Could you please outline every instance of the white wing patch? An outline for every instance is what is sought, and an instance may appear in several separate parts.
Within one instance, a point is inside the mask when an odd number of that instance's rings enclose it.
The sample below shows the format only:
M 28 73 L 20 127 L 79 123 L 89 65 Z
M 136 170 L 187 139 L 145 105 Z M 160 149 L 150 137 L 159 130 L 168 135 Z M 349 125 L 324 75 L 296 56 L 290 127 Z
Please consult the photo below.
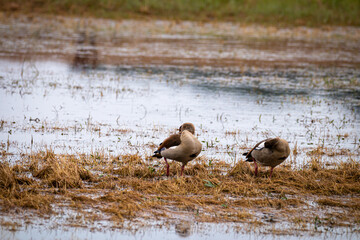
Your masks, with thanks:
M 254 149 L 256 150 L 259 150 L 265 147 L 265 142 L 262 143 L 258 146 Z

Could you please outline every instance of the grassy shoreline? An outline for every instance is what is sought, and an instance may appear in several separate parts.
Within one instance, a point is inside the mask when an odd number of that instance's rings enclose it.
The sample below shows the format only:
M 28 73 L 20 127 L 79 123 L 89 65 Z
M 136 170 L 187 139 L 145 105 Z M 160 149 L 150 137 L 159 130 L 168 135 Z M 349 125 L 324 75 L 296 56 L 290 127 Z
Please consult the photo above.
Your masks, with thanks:
M 341 1 L 331 0 L 308 0 L 286 1 L 276 0 L 272 1 L 266 0 L 211 0 L 207 1 L 195 0 L 177 0 L 173 1 L 159 0 L 146 0 L 142 1 L 138 0 L 131 1 L 125 0 L 102 0 L 98 1 L 92 0 L 76 0 L 72 1 L 68 0 L 63 1 L 49 0 L 38 0 L 22 1 L 18 0 L 10 1 L 0 0 L 0 11 L 7 14 L 56 15 L 103 18 L 120 20 L 132 18 L 139 19 L 146 19 L 151 18 L 173 20 L 210 21 L 227 21 L 245 23 L 255 23 L 269 25 L 289 25 L 320 26 L 324 25 L 353 26 L 360 26 L 360 2 L 355 0 L 345 0 Z

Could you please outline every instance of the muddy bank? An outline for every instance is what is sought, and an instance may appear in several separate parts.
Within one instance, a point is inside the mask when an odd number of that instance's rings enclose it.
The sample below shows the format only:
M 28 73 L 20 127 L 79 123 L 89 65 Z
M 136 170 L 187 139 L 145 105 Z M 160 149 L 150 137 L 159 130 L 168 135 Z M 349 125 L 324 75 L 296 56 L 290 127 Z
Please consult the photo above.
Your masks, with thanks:
M 359 49 L 360 29 L 355 27 L 335 27 L 313 28 L 300 27 L 288 28 L 265 27 L 256 25 L 245 25 L 230 23 L 208 23 L 161 21 L 142 21 L 128 20 L 120 21 L 66 18 L 12 18 L 8 19 L 3 16 L 0 29 L 1 37 L 0 53 L 4 56 L 17 57 L 30 56 L 34 58 L 57 59 L 64 59 L 71 61 L 75 52 L 81 48 L 88 50 L 95 49 L 98 54 L 99 63 L 115 65 L 173 65 L 227 67 L 269 67 L 273 68 L 296 67 L 359 67 L 360 59 L 358 55 Z

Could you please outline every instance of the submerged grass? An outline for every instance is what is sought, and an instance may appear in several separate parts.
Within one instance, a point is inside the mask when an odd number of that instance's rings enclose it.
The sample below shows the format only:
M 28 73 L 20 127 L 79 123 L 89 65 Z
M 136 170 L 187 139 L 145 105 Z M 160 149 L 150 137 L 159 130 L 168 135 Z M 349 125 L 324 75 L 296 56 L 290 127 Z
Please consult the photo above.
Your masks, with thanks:
M 0 204 L 3 210 L 15 208 L 30 208 L 51 213 L 54 206 L 67 206 L 79 211 L 85 207 L 99 211 L 114 221 L 119 222 L 136 218 L 166 219 L 174 216 L 183 215 L 201 222 L 235 222 L 250 223 L 258 222 L 265 225 L 261 217 L 266 212 L 270 212 L 280 219 L 286 218 L 292 222 L 297 223 L 294 219 L 302 219 L 310 223 L 314 214 L 318 215 L 319 207 L 339 209 L 344 212 L 352 212 L 354 217 L 360 215 L 360 207 L 358 203 L 360 198 L 360 164 L 350 159 L 348 162 L 338 164 L 330 169 L 313 156 L 309 156 L 308 162 L 298 169 L 292 169 L 286 166 L 276 167 L 272 180 L 268 179 L 268 171 L 260 169 L 259 177 L 254 177 L 252 164 L 240 161 L 234 166 L 213 158 L 210 165 L 207 159 L 201 158 L 189 164 L 185 169 L 185 177 L 179 177 L 180 165 L 175 162 L 170 163 L 175 175 L 166 178 L 164 164 L 145 159 L 138 154 L 112 157 L 98 156 L 94 162 L 94 155 L 58 155 L 49 150 L 29 155 L 22 155 L 18 164 L 11 166 L 3 160 L 0 165 Z M 304 216 L 294 216 L 294 211 L 305 212 Z M 337 217 L 332 223 L 350 220 Z M 88 216 L 93 219 L 99 216 Z M 315 203 L 315 208 L 310 206 Z
M 208 21 L 210 20 L 231 21 L 249 23 L 307 25 L 322 25 L 326 24 L 341 25 L 360 25 L 360 21 L 358 17 L 360 10 L 360 3 L 356 0 L 344 0 L 340 1 L 328 0 L 304 0 L 290 1 L 274 0 L 270 1 L 266 0 L 237 0 L 233 1 L 227 0 L 212 0 L 208 1 L 194 0 L 176 0 L 172 1 L 160 0 L 133 1 L 127 0 L 66 0 L 62 1 L 50 0 L 33 0 L 24 2 L 19 0 L 8 1 L 4 0 L 0 0 L 0 11 L 16 13 L 38 14 L 66 15 L 117 19 L 128 18 L 147 18 L 151 17 L 156 18 L 182 20 Z

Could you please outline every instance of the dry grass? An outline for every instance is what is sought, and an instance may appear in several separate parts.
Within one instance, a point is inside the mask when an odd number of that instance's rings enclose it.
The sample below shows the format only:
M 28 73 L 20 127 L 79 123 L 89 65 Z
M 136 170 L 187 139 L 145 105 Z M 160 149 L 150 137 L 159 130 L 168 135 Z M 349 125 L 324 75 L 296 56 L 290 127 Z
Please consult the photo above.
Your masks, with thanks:
M 125 155 L 113 160 L 112 163 L 119 167 L 115 168 L 111 167 L 107 169 L 107 172 L 117 175 L 121 177 L 132 177 L 147 178 L 154 177 L 155 175 L 155 169 L 150 166 L 147 166 L 147 165 L 143 159 L 138 155 Z
M 326 198 L 322 198 L 318 200 L 317 199 L 317 203 L 322 206 L 326 206 L 344 208 L 350 208 L 356 210 L 360 210 L 360 199 L 354 199 L 350 201 L 346 202 L 344 202 L 332 199 Z
M 4 209 L 17 208 L 32 208 L 51 213 L 53 204 L 61 206 L 70 200 L 70 206 L 77 210 L 85 207 L 99 210 L 114 221 L 121 222 L 127 219 L 143 217 L 158 219 L 164 219 L 175 214 L 184 214 L 201 222 L 240 222 L 244 223 L 263 222 L 259 216 L 264 210 L 287 216 L 291 222 L 298 217 L 292 215 L 295 208 L 308 212 L 306 221 L 311 222 L 311 218 L 319 208 L 311 210 L 309 199 L 324 208 L 335 208 L 345 212 L 353 212 L 355 217 L 360 215 L 359 195 L 360 191 L 360 164 L 351 160 L 338 164 L 330 170 L 315 156 L 309 156 L 308 163 L 296 170 L 282 165 L 276 168 L 272 180 L 268 179 L 268 169 L 260 168 L 259 177 L 254 177 L 252 164 L 244 162 L 238 162 L 235 167 L 219 160 L 209 160 L 202 158 L 192 162 L 185 168 L 185 177 L 179 177 L 180 165 L 174 161 L 170 163 L 175 176 L 165 177 L 165 166 L 161 160 L 158 164 L 137 155 L 127 155 L 111 157 L 88 155 L 56 155 L 51 150 L 30 155 L 22 155 L 21 160 L 24 164 L 11 166 L 3 161 L 0 165 L 0 203 Z M 344 221 L 337 217 L 338 224 Z
M 55 156 L 55 154 L 49 151 L 47 151 L 31 156 L 30 157 L 30 168 L 33 175 L 36 178 L 42 179 L 50 186 L 62 188 L 82 188 L 83 184 L 82 180 L 91 180 L 92 178 L 91 173 L 82 167 L 73 156 Z
M 0 167 L 0 188 L 5 190 L 9 193 L 13 192 L 15 191 L 17 186 L 15 178 L 15 175 L 13 171 L 10 167 L 8 163 L 5 163 L 1 162 Z
M 35 188 L 39 186 L 35 183 L 33 186 L 34 188 L 22 187 L 32 184 L 34 181 L 31 179 L 21 176 L 14 175 L 16 172 L 6 163 L 1 162 L 0 165 L 0 199 L 3 206 L 7 209 L 15 206 L 35 209 L 48 212 L 51 211 L 50 203 L 53 197 L 43 195 Z

